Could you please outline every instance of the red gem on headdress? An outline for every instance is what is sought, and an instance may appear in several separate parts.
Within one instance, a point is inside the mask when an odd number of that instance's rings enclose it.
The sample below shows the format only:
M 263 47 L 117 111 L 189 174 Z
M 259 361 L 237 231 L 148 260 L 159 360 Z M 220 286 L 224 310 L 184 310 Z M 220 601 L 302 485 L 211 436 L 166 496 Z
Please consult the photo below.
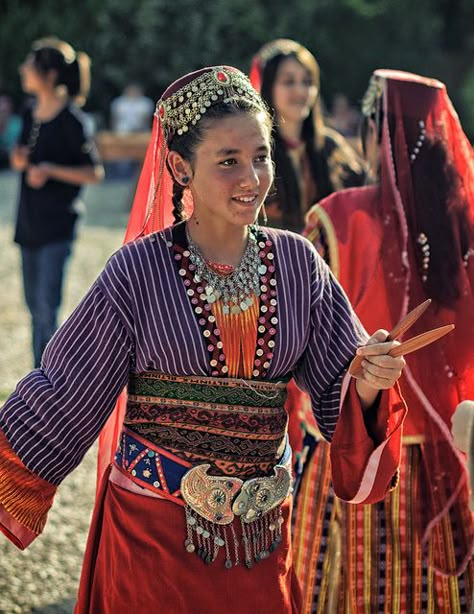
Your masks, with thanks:
M 217 79 L 220 83 L 225 84 L 229 83 L 230 79 L 230 77 L 226 72 L 222 71 L 217 71 L 216 76 Z
M 162 103 L 159 108 L 159 113 L 160 119 L 164 119 L 165 113 L 165 109 Z

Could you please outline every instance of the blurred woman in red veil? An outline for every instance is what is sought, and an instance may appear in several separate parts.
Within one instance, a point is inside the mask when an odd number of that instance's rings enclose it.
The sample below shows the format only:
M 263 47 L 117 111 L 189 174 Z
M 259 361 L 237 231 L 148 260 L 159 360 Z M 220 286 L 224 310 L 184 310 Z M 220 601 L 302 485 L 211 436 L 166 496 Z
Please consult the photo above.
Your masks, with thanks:
M 465 464 L 453 444 L 449 430 L 451 417 L 459 401 L 474 396 L 474 155 L 442 82 L 398 71 L 376 70 L 363 101 L 364 124 L 363 139 L 374 182 L 371 186 L 345 190 L 329 197 L 309 211 L 306 234 L 326 257 L 365 326 L 393 326 L 411 309 L 429 297 L 434 302 L 414 329 L 414 333 L 453 322 L 455 331 L 430 348 L 409 355 L 401 386 L 409 411 L 404 427 L 399 486 L 385 497 L 385 501 L 369 506 L 351 506 L 336 500 L 328 482 L 329 478 L 313 458 L 302 483 L 301 510 L 316 491 L 320 507 L 325 510 L 328 532 L 341 535 L 339 556 L 340 570 L 324 582 L 328 556 L 322 535 L 315 532 L 308 512 L 298 515 L 295 535 L 296 565 L 305 586 L 305 611 L 322 611 L 329 595 L 342 611 L 399 612 L 469 612 L 474 577 L 472 560 L 474 532 Z M 326 485 L 323 494 L 316 485 Z

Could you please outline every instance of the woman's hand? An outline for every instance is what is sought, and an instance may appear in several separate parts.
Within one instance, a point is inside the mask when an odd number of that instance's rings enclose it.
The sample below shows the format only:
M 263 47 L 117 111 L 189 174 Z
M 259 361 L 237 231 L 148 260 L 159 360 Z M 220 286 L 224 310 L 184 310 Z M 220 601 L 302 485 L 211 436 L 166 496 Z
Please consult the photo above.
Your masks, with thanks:
M 385 341 L 388 336 L 388 331 L 381 329 L 373 334 L 369 339 L 366 345 L 359 348 L 356 353 L 364 358 L 362 363 L 363 375 L 357 379 L 356 386 L 363 408 L 366 409 L 374 403 L 380 390 L 385 390 L 391 388 L 400 377 L 406 363 L 404 357 L 391 357 L 388 354 L 392 348 L 400 344 L 396 341 Z
M 21 172 L 25 170 L 28 164 L 29 158 L 29 147 L 25 146 L 16 145 L 12 150 L 10 155 L 10 159 L 11 165 L 13 169 Z
M 29 186 L 35 189 L 39 189 L 43 187 L 49 177 L 48 171 L 48 167 L 47 163 L 41 163 L 38 165 L 32 165 L 28 167 L 26 178 L 26 181 Z

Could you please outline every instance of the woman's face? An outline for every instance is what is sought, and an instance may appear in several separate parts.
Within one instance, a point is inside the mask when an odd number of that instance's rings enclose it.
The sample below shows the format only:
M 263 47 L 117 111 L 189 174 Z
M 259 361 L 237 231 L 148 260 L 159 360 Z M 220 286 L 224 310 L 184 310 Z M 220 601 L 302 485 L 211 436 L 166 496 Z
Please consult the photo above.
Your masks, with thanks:
M 38 71 L 34 63 L 34 55 L 29 54 L 19 68 L 23 92 L 30 94 L 35 94 L 49 87 L 50 81 L 54 80 L 51 71 L 46 75 L 44 75 Z
M 316 102 L 318 94 L 318 89 L 316 84 L 310 71 L 294 58 L 290 57 L 282 61 L 278 67 L 272 94 L 274 107 L 276 113 L 279 118 L 290 122 L 303 122 L 309 115 Z
M 193 164 L 184 163 L 186 171 L 191 178 L 190 187 L 194 202 L 194 213 L 200 224 L 210 223 L 212 228 L 220 221 L 225 225 L 233 225 L 242 226 L 254 223 L 273 180 L 273 170 L 271 158 L 270 132 L 264 113 L 253 115 L 243 112 L 221 119 L 213 120 L 205 130 L 203 139 L 196 149 Z M 175 152 L 170 152 L 170 162 L 178 179 L 180 162 Z

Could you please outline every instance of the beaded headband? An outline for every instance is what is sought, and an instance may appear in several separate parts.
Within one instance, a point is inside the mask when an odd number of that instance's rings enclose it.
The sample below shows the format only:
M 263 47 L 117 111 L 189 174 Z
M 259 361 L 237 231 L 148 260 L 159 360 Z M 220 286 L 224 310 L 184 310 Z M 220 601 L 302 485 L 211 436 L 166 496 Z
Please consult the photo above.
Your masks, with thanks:
M 201 74 L 190 82 L 165 99 L 161 99 L 157 104 L 156 113 L 160 120 L 167 139 L 176 133 L 180 135 L 188 132 L 201 118 L 209 108 L 221 102 L 227 103 L 244 99 L 257 108 L 264 110 L 264 104 L 260 96 L 243 73 L 235 69 L 230 69 L 226 67 L 216 67 L 209 71 Z

